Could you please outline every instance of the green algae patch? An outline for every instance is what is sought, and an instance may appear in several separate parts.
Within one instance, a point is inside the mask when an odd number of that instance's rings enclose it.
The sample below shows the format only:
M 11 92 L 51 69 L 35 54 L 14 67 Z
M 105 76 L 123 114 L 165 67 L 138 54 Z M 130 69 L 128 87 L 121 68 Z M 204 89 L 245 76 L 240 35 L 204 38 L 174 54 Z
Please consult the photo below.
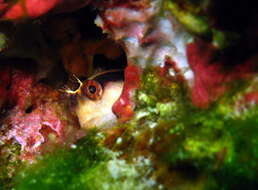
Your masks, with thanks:
M 92 189 L 96 190 L 101 189 L 114 190 L 118 189 L 127 190 L 135 190 L 154 189 L 155 181 L 147 178 L 141 177 L 148 175 L 149 165 L 141 166 L 134 164 L 129 164 L 124 160 L 116 159 L 112 159 L 95 167 L 88 171 L 87 170 L 82 174 L 81 179 L 84 185 L 84 189 Z
M 31 189 L 70 189 L 82 189 L 83 184 L 80 180 L 80 173 L 86 168 L 91 168 L 96 166 L 100 162 L 105 159 L 104 155 L 103 150 L 97 147 L 95 140 L 89 138 L 82 140 L 70 150 L 59 150 L 44 157 L 37 161 L 36 163 L 24 168 L 14 179 L 16 185 L 15 185 L 14 189 L 20 190 Z
M 166 9 L 170 10 L 181 23 L 189 30 L 197 34 L 204 34 L 209 32 L 210 31 L 210 27 L 208 19 L 206 16 L 203 16 L 196 14 L 193 13 L 188 10 L 181 9 L 178 5 L 177 2 L 171 1 L 165 1 L 164 5 Z
M 0 32 L 0 52 L 4 49 L 6 48 L 8 39 L 7 39 L 6 35 Z
M 213 29 L 212 32 L 212 44 L 216 47 L 221 49 L 229 47 L 233 45 L 240 39 L 240 35 L 236 34 L 238 33 L 230 32 L 223 32 L 219 30 Z
M 132 189 L 139 190 L 150 189 L 154 186 L 155 182 L 146 178 L 141 175 L 142 170 L 144 174 L 146 173 L 144 169 L 145 165 L 139 163 L 143 161 L 137 161 L 134 163 L 128 163 L 124 160 L 117 158 L 119 154 L 111 151 L 99 145 L 98 142 L 88 135 L 88 136 L 82 139 L 76 144 L 73 145 L 71 150 L 66 150 L 62 149 L 43 157 L 33 164 L 22 169 L 13 181 L 15 185 L 13 189 L 18 190 L 38 189 L 43 190 L 57 189 L 62 190 L 85 189 L 90 190 L 105 189 L 109 190 L 118 189 L 126 190 Z
M 158 72 L 155 71 L 155 68 L 150 68 L 145 70 L 142 76 L 142 85 L 136 95 L 136 116 L 133 122 L 136 121 L 136 124 L 139 120 L 143 124 L 143 121 L 149 122 L 152 121 L 156 123 L 161 122 L 172 122 L 177 120 L 183 116 L 188 106 L 190 106 L 190 102 L 188 100 L 188 94 L 186 89 L 180 81 L 167 77 L 160 76 Z
M 226 190 L 245 189 L 255 189 L 258 169 L 257 159 L 258 145 L 258 106 L 251 104 L 240 104 L 247 88 L 242 87 L 228 94 L 215 103 L 209 108 L 204 110 L 193 107 L 185 86 L 179 79 L 171 76 L 160 76 L 159 71 L 150 68 L 143 71 L 142 80 L 142 85 L 135 95 L 136 108 L 134 118 L 125 124 L 121 124 L 108 130 L 108 133 L 95 133 L 89 134 L 73 146 L 71 150 L 61 150 L 42 158 L 36 163 L 22 170 L 14 179 L 15 189 L 21 190 L 30 189 L 86 189 L 92 190 L 103 189 L 114 190 L 118 189 L 127 190 L 157 189 L 158 187 L 166 189 L 195 190 L 211 190 L 222 189 Z
M 164 10 L 170 11 L 175 18 L 189 31 L 195 35 L 201 36 L 207 39 L 211 40 L 211 42 L 217 49 L 223 49 L 234 46 L 239 40 L 241 35 L 236 32 L 223 29 L 221 29 L 214 24 L 214 19 L 212 15 L 212 11 L 208 7 L 216 6 L 216 2 L 211 0 L 200 0 L 196 1 L 186 0 L 165 0 L 163 4 Z
M 231 91 L 207 109 L 198 109 L 192 106 L 186 90 L 182 83 L 175 78 L 159 76 L 159 72 L 151 69 L 146 69 L 142 76 L 142 85 L 136 94 L 136 109 L 135 118 L 128 123 L 134 140 L 134 142 L 127 143 L 126 150 L 119 149 L 124 151 L 126 155 L 139 154 L 139 152 L 146 153 L 143 149 L 151 151 L 148 154 L 154 158 L 155 168 L 158 169 L 154 172 L 159 182 L 168 188 L 181 189 L 203 189 L 208 190 L 223 189 L 227 190 L 240 189 L 255 189 L 258 185 L 256 182 L 258 175 L 257 152 L 258 154 L 258 106 L 254 104 L 244 103 L 242 102 L 244 95 L 248 90 L 245 84 L 239 84 Z
M 171 165 L 172 167 L 176 168 L 180 165 L 190 165 L 200 175 L 206 176 L 208 180 L 204 182 L 206 189 L 239 189 L 243 188 L 252 189 L 251 187 L 255 187 L 256 183 L 258 166 L 257 161 L 257 155 L 258 146 L 257 142 L 258 136 L 258 110 L 257 106 L 249 109 L 240 115 L 237 114 L 235 110 L 229 108 L 229 105 L 223 105 L 223 107 L 228 107 L 221 109 L 221 105 L 206 111 L 198 111 L 189 115 L 187 120 L 181 121 L 179 126 L 176 131 L 172 128 L 170 132 L 178 135 L 173 140 L 177 142 L 177 146 L 173 146 L 165 155 L 166 159 Z M 231 110 L 226 114 L 221 110 Z
M 19 157 L 21 148 L 19 144 L 12 142 L 11 142 L 8 144 L 4 144 L 0 141 L 0 185 L 0 190 L 4 189 L 11 189 L 12 185 L 12 178 L 20 167 L 21 165 L 21 161 Z

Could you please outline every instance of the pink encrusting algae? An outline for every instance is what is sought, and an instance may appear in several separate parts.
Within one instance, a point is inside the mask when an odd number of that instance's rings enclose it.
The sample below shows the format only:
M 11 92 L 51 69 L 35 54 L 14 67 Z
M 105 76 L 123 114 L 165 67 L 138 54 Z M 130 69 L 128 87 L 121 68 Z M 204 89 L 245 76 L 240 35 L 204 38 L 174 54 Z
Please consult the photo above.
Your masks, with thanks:
M 9 113 L 7 117 L 3 122 L 8 125 L 8 129 L 5 135 L 1 137 L 1 140 L 6 141 L 13 139 L 21 145 L 21 155 L 22 159 L 29 160 L 33 159 L 36 154 L 40 154 L 43 150 L 45 145 L 50 143 L 62 145 L 70 143 L 75 140 L 81 135 L 76 118 L 73 114 L 70 113 L 66 104 L 65 99 L 63 101 L 58 91 L 52 89 L 42 84 L 36 83 L 35 78 L 32 74 L 18 70 L 13 70 L 11 85 L 11 89 L 7 92 L 9 104 L 14 106 L 7 112 Z
M 242 64 L 234 66 L 229 65 L 230 69 L 226 69 L 227 64 L 231 64 L 226 62 L 222 58 L 215 61 L 213 60 L 217 49 L 210 44 L 199 40 L 193 43 L 190 43 L 187 47 L 187 55 L 189 63 L 195 75 L 193 88 L 191 90 L 191 94 L 193 104 L 201 108 L 206 108 L 213 102 L 223 95 L 226 91 L 231 89 L 232 84 L 238 80 L 249 80 L 253 78 L 257 72 L 257 67 L 255 61 L 258 60 L 253 58 L 246 61 Z

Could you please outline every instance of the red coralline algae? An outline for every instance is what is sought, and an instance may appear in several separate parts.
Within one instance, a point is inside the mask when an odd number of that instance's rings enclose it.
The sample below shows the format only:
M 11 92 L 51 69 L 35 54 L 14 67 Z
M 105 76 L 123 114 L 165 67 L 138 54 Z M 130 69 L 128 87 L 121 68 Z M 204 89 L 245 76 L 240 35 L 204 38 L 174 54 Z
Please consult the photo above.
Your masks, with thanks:
M 64 126 L 58 117 L 49 105 L 45 105 L 38 108 L 31 113 L 27 114 L 22 111 L 24 110 L 17 110 L 17 112 L 13 111 L 10 117 L 11 124 L 12 128 L 8 133 L 7 138 L 10 139 L 14 138 L 22 147 L 22 151 L 24 152 L 24 156 L 31 156 L 31 154 L 36 153 L 40 150 L 42 144 L 46 142 L 48 137 L 44 137 L 41 133 L 41 129 L 48 128 L 52 129 L 54 135 L 56 135 L 56 139 L 60 141 L 63 137 L 62 138 L 63 133 L 62 130 Z
M 31 100 L 31 91 L 33 84 L 32 84 L 34 79 L 32 75 L 28 75 L 27 73 L 17 70 L 13 72 L 12 76 L 12 80 L 11 87 L 9 93 L 10 95 L 9 100 L 11 104 L 14 104 L 21 109 L 24 109 L 30 104 Z
M 117 115 L 120 121 L 126 121 L 130 119 L 134 114 L 134 105 L 135 107 L 133 100 L 132 101 L 134 91 L 139 87 L 140 83 L 140 76 L 141 72 L 139 68 L 137 66 L 133 65 L 129 65 L 125 70 L 125 78 L 123 90 L 121 95 L 117 101 L 115 103 L 112 108 L 113 112 Z
M 245 96 L 245 102 L 253 104 L 258 104 L 258 91 L 254 91 L 254 92 L 247 93 Z
M 230 89 L 230 85 L 235 81 L 241 79 L 241 80 L 251 78 L 257 71 L 257 65 L 255 68 L 255 59 L 257 62 L 257 59 L 253 58 L 244 62 L 245 63 L 235 66 L 231 66 L 230 70 L 224 68 L 228 64 L 222 59 L 215 60 L 214 57 L 216 50 L 211 44 L 199 40 L 195 42 L 188 44 L 187 49 L 187 55 L 189 63 L 194 73 L 194 84 L 192 90 L 192 100 L 193 104 L 200 108 L 206 108 L 213 102 L 223 95 L 226 91 Z
M 35 18 L 43 15 L 47 13 L 57 7 L 57 11 L 61 12 L 66 11 L 69 9 L 69 11 L 77 9 L 82 7 L 88 4 L 90 0 L 82 0 L 84 1 L 78 0 L 19 0 L 14 4 L 9 4 L 2 1 L 4 0 L 0 0 L 0 11 L 4 13 L 2 15 L 0 18 L 5 19 L 12 19 L 31 18 Z
M 0 11 L 3 11 L 7 8 L 8 4 L 3 1 L 5 0 L 0 0 Z
M 179 82 L 186 82 L 186 80 L 182 73 L 179 71 L 181 71 L 179 67 L 178 69 L 177 63 L 174 61 L 169 57 L 167 57 L 165 63 L 163 67 L 159 67 L 155 69 L 158 71 L 158 75 L 163 78 L 162 79 L 163 83 L 168 85 L 169 84 L 171 83 L 171 80 L 175 81 L 175 80 Z M 173 73 L 173 75 L 170 74 L 170 69 Z
M 11 88 L 6 92 L 8 95 L 8 103 L 14 107 L 8 111 L 8 114 L 4 120 L 3 123 L 9 126 L 5 135 L 1 137 L 1 140 L 6 141 L 13 139 L 19 143 L 22 149 L 21 155 L 22 159 L 30 160 L 34 158 L 35 154 L 40 154 L 46 144 L 67 144 L 71 143 L 79 137 L 81 132 L 78 129 L 78 123 L 75 116 L 69 110 L 68 105 L 68 101 L 62 98 L 58 91 L 52 89 L 42 84 L 36 83 L 35 78 L 32 74 L 19 70 L 12 70 L 11 83 Z
M 109 9 L 105 11 L 105 16 L 106 22 L 109 22 L 107 23 L 113 26 L 111 27 L 123 27 L 127 25 L 129 23 L 135 21 L 141 22 L 145 22 L 148 17 L 148 12 L 143 12 L 130 10 L 126 8 L 119 7 L 117 8 Z
M 61 2 L 61 0 L 28 0 L 22 1 L 24 0 L 19 0 L 19 1 L 6 10 L 7 11 L 3 14 L 2 18 L 7 19 L 16 19 L 30 17 L 34 18 L 42 15 L 46 13 L 50 10 L 54 8 L 57 4 Z
M 102 21 L 99 23 L 103 30 L 106 31 L 111 32 L 112 34 L 113 39 L 118 40 L 122 40 L 120 39 L 131 37 L 137 37 L 140 41 L 146 31 L 147 27 L 147 22 L 153 14 L 153 13 L 152 9 L 148 7 L 147 3 L 145 3 L 145 6 L 136 6 L 137 3 L 132 1 L 125 1 L 121 2 L 119 1 L 115 1 L 115 2 L 104 4 L 105 5 L 100 4 L 99 6 L 102 7 L 103 11 L 101 11 L 100 15 Z

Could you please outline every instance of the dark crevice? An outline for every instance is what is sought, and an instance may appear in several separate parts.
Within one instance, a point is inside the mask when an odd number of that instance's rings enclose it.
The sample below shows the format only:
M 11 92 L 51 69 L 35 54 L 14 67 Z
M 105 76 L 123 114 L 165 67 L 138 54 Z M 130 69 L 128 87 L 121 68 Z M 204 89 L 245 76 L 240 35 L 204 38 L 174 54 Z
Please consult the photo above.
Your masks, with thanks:
M 30 106 L 25 109 L 25 113 L 27 114 L 31 113 L 34 109 L 34 106 L 32 105 Z

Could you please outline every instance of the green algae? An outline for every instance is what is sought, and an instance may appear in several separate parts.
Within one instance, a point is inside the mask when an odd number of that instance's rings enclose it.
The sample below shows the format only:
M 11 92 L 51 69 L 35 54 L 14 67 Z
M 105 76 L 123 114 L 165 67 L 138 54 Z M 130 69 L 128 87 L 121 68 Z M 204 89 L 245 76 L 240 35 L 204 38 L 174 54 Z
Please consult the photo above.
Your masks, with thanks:
M 136 120 L 138 121 L 148 117 L 147 121 L 167 121 L 169 122 L 178 120 L 180 118 L 187 108 L 189 101 L 186 101 L 187 97 L 186 89 L 183 84 L 178 81 L 173 80 L 169 79 L 163 79 L 155 72 L 151 68 L 145 70 L 142 76 L 142 85 L 140 89 L 136 95 L 136 117 L 134 121 Z
M 0 190 L 3 189 L 10 189 L 12 186 L 12 178 L 15 174 L 18 169 L 19 169 L 21 165 L 21 161 L 19 157 L 21 148 L 19 144 L 16 143 L 4 144 L 0 141 L 0 165 Z
M 164 79 L 156 74 L 151 69 L 144 72 L 142 79 L 143 85 L 138 92 L 136 98 L 136 117 L 131 121 L 131 125 L 139 132 L 143 126 L 149 129 L 149 133 L 155 134 L 152 146 L 153 150 L 150 149 L 158 158 L 156 162 L 176 172 L 179 180 L 174 179 L 174 189 L 189 189 L 191 185 L 195 184 L 197 179 L 201 178 L 201 185 L 199 189 L 208 189 L 206 190 L 221 189 L 229 190 L 238 189 L 256 189 L 257 185 L 256 180 L 258 176 L 258 164 L 257 160 L 258 156 L 258 105 L 239 104 L 247 86 L 245 83 L 239 83 L 222 98 L 209 108 L 204 110 L 195 108 L 191 105 L 191 101 L 180 81 L 176 80 L 164 84 Z M 190 177 L 190 184 L 188 173 L 194 173 L 195 178 Z M 166 150 L 154 150 L 159 146 Z M 184 182 L 180 185 L 175 185 L 180 182 Z M 161 135 L 160 130 L 163 131 Z
M 6 45 L 8 40 L 5 34 L 4 34 L 0 32 L 0 53 L 5 47 L 6 49 Z
M 181 122 L 181 131 L 177 132 L 179 134 L 176 140 L 177 142 L 177 146 L 173 146 L 170 153 L 166 155 L 169 162 L 175 167 L 183 163 L 187 163 L 197 170 L 200 175 L 204 175 L 212 179 L 218 188 L 211 188 L 209 179 L 206 183 L 207 189 L 240 189 L 245 187 L 254 186 L 257 178 L 257 172 L 258 168 L 257 159 L 257 150 L 258 146 L 257 142 L 258 136 L 258 119 L 257 121 L 258 110 L 256 106 L 240 117 L 232 117 L 222 114 L 216 109 L 203 113 L 193 113 L 187 120 Z
M 43 158 L 36 163 L 23 170 L 16 176 L 14 182 L 16 190 L 35 189 L 102 189 L 120 189 L 124 190 L 135 189 L 157 189 L 159 183 L 161 187 L 179 189 L 211 190 L 222 189 L 226 190 L 245 189 L 255 189 L 258 169 L 257 159 L 258 147 L 258 106 L 245 104 L 240 107 L 236 102 L 240 101 L 245 89 L 241 86 L 222 98 L 208 109 L 202 110 L 192 106 L 185 87 L 181 81 L 170 77 L 160 77 L 158 73 L 151 68 L 145 70 L 142 76 L 142 85 L 135 95 L 136 109 L 135 117 L 130 121 L 117 127 L 123 127 L 127 130 L 110 144 L 111 150 L 104 147 L 98 139 L 101 135 L 102 140 L 109 137 L 95 133 L 84 138 L 70 150 L 60 150 Z M 160 168 L 170 168 L 164 173 L 160 174 Z M 171 183 L 165 184 L 172 179 Z
M 96 147 L 96 143 L 94 139 L 89 138 L 88 140 L 78 142 L 78 145 L 74 145 L 74 147 L 71 151 L 61 149 L 44 157 L 40 160 L 33 164 L 21 170 L 19 174 L 15 177 L 14 181 L 15 187 L 13 188 L 19 190 L 32 189 L 81 189 L 83 185 L 79 178 L 80 173 L 86 168 L 90 168 L 95 166 L 99 162 L 105 159 L 104 155 L 102 150 Z
M 184 10 L 179 7 L 177 2 L 171 1 L 165 1 L 164 5 L 166 10 L 167 9 L 170 10 L 183 25 L 186 26 L 187 29 L 194 33 L 199 34 L 205 34 L 209 32 L 210 30 L 210 26 L 208 21 L 208 17 L 206 16 L 195 14 L 191 12 L 188 10 Z
M 93 170 L 88 170 L 83 173 L 81 179 L 84 185 L 84 189 L 103 189 L 114 190 L 118 189 L 127 190 L 137 190 L 152 189 L 156 182 L 147 178 L 143 178 L 142 176 L 146 175 L 146 170 L 150 166 L 143 167 L 139 167 L 134 164 L 129 164 L 124 160 L 117 159 L 113 159 L 105 163 L 98 165 L 99 166 L 91 169 Z
M 102 146 L 98 145 L 98 140 L 96 140 L 97 134 L 95 133 L 80 140 L 77 144 L 73 145 L 71 150 L 66 150 L 62 149 L 43 157 L 35 163 L 22 169 L 13 181 L 15 185 L 13 189 L 18 190 L 38 189 L 45 190 L 55 189 L 62 190 L 84 189 L 90 190 L 105 189 L 109 190 L 118 189 L 127 190 L 131 189 L 135 190 L 152 189 L 155 184 L 155 182 L 144 177 L 141 173 L 147 174 L 146 173 L 144 168 L 149 167 L 147 164 L 139 164 L 144 162 L 140 159 L 134 163 L 128 163 L 124 160 L 117 158 L 119 154 L 106 149 Z
M 223 32 L 219 30 L 213 29 L 212 32 L 212 44 L 216 47 L 222 49 L 232 46 L 236 42 L 240 39 L 240 35 L 236 34 L 238 33 L 230 32 Z
M 200 110 L 193 108 L 184 86 L 179 80 L 172 80 L 166 84 L 154 71 L 145 69 L 143 76 L 142 88 L 136 93 L 136 116 L 127 124 L 130 129 L 130 133 L 136 133 L 134 141 L 145 141 L 140 138 L 142 133 L 146 133 L 146 129 L 141 131 L 142 127 L 148 128 L 147 132 L 152 134 L 154 138 L 153 142 L 148 150 L 155 156 L 156 166 L 164 165 L 177 174 L 173 175 L 173 189 L 204 189 L 210 190 L 223 189 L 227 190 L 244 189 L 257 189 L 257 157 L 258 153 L 257 132 L 257 107 L 248 107 L 243 110 L 239 111 L 237 107 L 232 106 L 232 100 L 220 101 L 207 110 Z M 117 154 L 99 145 L 97 141 L 88 136 L 83 139 L 70 150 L 60 150 L 44 157 L 34 164 L 21 170 L 14 180 L 15 185 L 14 189 L 105 189 L 152 189 L 155 182 L 150 179 L 148 170 L 152 170 L 152 166 L 148 164 L 138 167 L 136 163 L 129 163 L 122 159 L 117 158 Z M 219 48 L 225 48 L 231 45 L 239 37 L 233 33 L 224 32 L 212 29 L 207 16 L 203 16 L 200 9 L 192 8 L 184 10 L 171 0 L 166 9 L 170 10 L 181 23 L 194 34 L 211 37 L 213 45 Z M 201 0 L 189 0 L 190 3 L 200 5 Z M 162 145 L 163 151 L 152 149 Z M 137 148 L 137 144 L 131 145 L 131 149 Z M 169 181 L 171 177 L 164 177 L 164 181 Z M 161 129 L 164 134 L 159 134 Z M 128 153 L 126 148 L 123 152 Z
M 163 4 L 164 10 L 170 11 L 175 18 L 189 31 L 195 35 L 204 37 L 206 39 L 211 39 L 211 43 L 218 49 L 224 49 L 232 46 L 236 44 L 236 43 L 240 38 L 240 34 L 233 31 L 221 30 L 214 26 L 212 17 L 207 9 L 211 3 L 215 3 L 210 0 L 200 0 L 196 1 L 188 0 L 183 0 L 179 1 L 175 0 L 165 0 Z

